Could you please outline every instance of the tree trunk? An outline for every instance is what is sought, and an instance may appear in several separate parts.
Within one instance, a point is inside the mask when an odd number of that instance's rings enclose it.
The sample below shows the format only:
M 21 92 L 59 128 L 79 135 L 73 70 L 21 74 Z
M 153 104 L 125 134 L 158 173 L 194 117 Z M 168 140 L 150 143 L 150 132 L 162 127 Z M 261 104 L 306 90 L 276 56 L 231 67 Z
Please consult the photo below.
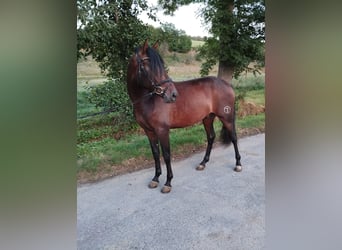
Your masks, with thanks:
M 219 62 L 218 71 L 218 77 L 221 78 L 230 83 L 232 82 L 234 71 L 234 67 L 231 62 L 224 61 L 220 60 Z M 228 17 L 231 16 L 233 12 L 234 6 L 234 1 L 232 0 L 226 1 L 228 0 L 222 0 L 223 2 L 226 6 L 225 10 L 228 11 L 229 15 L 225 16 L 224 21 L 223 21 L 227 26 L 232 25 L 231 22 L 231 18 Z M 220 36 L 220 46 L 223 51 L 226 45 L 222 43 L 224 39 L 225 39 L 223 35 L 221 38 Z
M 232 83 L 233 76 L 234 72 L 234 68 L 231 66 L 227 64 L 222 61 L 219 62 L 218 71 L 218 77 L 230 83 Z

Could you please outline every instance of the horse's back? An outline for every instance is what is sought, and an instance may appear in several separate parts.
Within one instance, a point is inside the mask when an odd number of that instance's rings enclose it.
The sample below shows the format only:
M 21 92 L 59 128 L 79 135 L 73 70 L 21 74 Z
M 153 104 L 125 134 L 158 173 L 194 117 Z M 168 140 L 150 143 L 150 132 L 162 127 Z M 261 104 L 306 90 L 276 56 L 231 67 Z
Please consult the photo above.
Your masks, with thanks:
M 212 98 L 216 99 L 218 96 L 222 96 L 222 98 L 235 99 L 235 94 L 232 85 L 226 81 L 220 78 L 212 76 L 208 76 L 206 77 L 198 78 L 185 81 L 175 82 L 175 85 L 180 96 L 182 95 L 188 97 L 195 98 L 199 96 L 205 96 L 208 98 Z

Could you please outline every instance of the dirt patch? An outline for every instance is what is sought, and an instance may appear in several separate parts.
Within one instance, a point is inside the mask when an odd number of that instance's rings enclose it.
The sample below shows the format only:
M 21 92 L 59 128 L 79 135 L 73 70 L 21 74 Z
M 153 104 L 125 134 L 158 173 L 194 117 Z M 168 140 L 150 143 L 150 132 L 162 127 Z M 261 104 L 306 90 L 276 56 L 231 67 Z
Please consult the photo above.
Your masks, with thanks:
M 77 183 L 80 184 L 96 182 L 116 176 L 137 171 L 140 170 L 154 167 L 154 162 L 152 158 L 152 153 L 150 159 L 140 158 L 135 158 L 129 159 L 125 161 L 120 165 L 116 165 L 104 164 L 99 166 L 96 171 L 89 171 L 83 170 L 77 173 Z M 197 147 L 190 147 L 187 144 L 184 148 L 181 153 L 173 153 L 172 161 L 178 161 L 186 158 L 195 153 L 197 153 L 206 150 L 206 145 L 202 145 Z M 239 140 L 244 137 L 253 135 L 265 132 L 265 127 L 261 128 L 254 128 L 238 129 L 237 133 L 238 133 Z M 214 148 L 222 144 L 218 141 L 214 144 L 213 148 Z M 161 160 L 163 164 L 163 160 L 161 156 Z
M 237 115 L 242 118 L 249 115 L 255 115 L 266 112 L 265 111 L 265 106 L 261 105 L 258 105 L 252 102 L 247 102 L 243 100 L 240 100 L 239 103 Z

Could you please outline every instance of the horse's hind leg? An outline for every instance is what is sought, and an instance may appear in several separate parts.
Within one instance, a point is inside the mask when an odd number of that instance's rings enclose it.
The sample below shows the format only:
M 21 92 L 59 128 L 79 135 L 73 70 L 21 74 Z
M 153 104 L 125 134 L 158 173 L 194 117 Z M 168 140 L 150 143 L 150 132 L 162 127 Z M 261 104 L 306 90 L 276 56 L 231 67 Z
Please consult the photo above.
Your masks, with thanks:
M 207 136 L 207 143 L 208 141 L 206 152 L 204 158 L 200 164 L 196 168 L 196 170 L 202 170 L 205 168 L 206 164 L 209 160 L 212 147 L 213 143 L 215 139 L 215 133 L 213 125 L 213 122 L 215 118 L 215 114 L 211 113 L 204 119 L 203 118 L 203 123 Z
M 241 157 L 239 153 L 237 142 L 237 138 L 235 126 L 235 119 L 232 119 L 232 121 L 228 121 L 220 118 L 223 124 L 221 136 L 222 138 L 223 136 L 222 140 L 228 144 L 231 142 L 232 142 L 234 147 L 235 153 L 236 165 L 234 169 L 234 171 L 238 172 L 242 171 L 241 161 L 240 163 L 240 161 Z

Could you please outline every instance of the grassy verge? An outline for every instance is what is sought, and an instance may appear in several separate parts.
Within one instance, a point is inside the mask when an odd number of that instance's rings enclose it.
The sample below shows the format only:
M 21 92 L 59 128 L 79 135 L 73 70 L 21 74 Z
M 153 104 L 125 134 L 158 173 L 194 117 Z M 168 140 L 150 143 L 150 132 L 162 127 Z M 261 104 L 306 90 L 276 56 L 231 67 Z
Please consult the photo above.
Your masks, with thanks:
M 143 133 L 136 132 L 118 140 L 108 137 L 103 139 L 89 142 L 81 143 L 77 144 L 79 182 L 95 181 L 109 176 L 113 176 L 124 173 L 133 171 L 152 166 L 153 164 L 152 156 L 147 137 Z M 206 146 L 206 136 L 202 123 L 194 126 L 186 128 L 171 130 L 170 139 L 171 149 L 173 160 L 182 158 L 200 150 L 204 150 Z M 240 138 L 246 135 L 254 134 L 259 132 L 264 131 L 265 127 L 264 123 L 265 119 L 264 113 L 252 116 L 248 116 L 243 119 L 237 119 L 237 129 L 238 137 Z M 220 121 L 216 120 L 214 124 L 215 130 L 218 136 L 222 125 Z

